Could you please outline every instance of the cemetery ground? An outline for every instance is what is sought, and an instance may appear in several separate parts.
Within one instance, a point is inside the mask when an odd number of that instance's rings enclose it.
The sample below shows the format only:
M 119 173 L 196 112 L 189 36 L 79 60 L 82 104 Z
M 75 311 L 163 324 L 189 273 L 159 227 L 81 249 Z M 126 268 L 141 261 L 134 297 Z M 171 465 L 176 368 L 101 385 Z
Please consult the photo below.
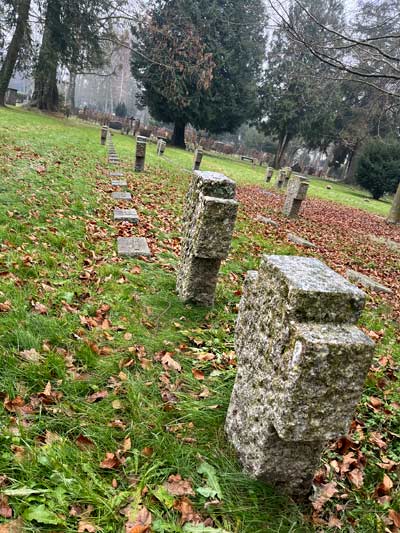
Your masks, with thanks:
M 189 180 L 193 154 L 167 147 L 165 158 L 157 158 L 155 145 L 148 145 L 145 173 L 133 173 L 134 139 L 114 133 L 113 141 L 122 164 L 109 166 L 105 147 L 100 145 L 100 128 L 17 110 L 0 110 L 0 214 L 1 230 L 0 311 L 1 390 L 0 477 L 0 532 L 88 531 L 241 533 L 331 531 L 394 532 L 400 529 L 399 469 L 400 465 L 400 396 L 398 383 L 400 359 L 399 297 L 400 230 L 383 223 L 390 204 L 366 200 L 362 193 L 337 184 L 313 179 L 300 220 L 288 221 L 279 213 L 284 197 L 263 183 L 264 169 L 222 157 L 203 156 L 202 169 L 220 171 L 239 183 L 240 211 L 231 254 L 222 269 L 215 308 L 204 309 L 182 304 L 175 295 L 175 271 L 178 261 L 182 204 Z M 223 426 L 235 374 L 234 327 L 245 272 L 258 267 L 262 253 L 311 255 L 320 258 L 343 275 L 348 268 L 370 275 L 393 291 L 388 294 L 369 292 L 368 304 L 360 324 L 377 344 L 376 355 L 349 435 L 327 449 L 315 480 L 316 491 L 311 506 L 296 503 L 244 475 L 224 437 Z M 139 226 L 113 222 L 110 171 L 124 171 L 140 220 Z M 154 258 L 140 261 L 116 256 L 116 236 L 142 236 L 147 238 Z M 312 241 L 316 248 L 297 247 L 287 239 L 287 231 Z M 256 220 L 259 215 L 273 219 L 279 227 Z

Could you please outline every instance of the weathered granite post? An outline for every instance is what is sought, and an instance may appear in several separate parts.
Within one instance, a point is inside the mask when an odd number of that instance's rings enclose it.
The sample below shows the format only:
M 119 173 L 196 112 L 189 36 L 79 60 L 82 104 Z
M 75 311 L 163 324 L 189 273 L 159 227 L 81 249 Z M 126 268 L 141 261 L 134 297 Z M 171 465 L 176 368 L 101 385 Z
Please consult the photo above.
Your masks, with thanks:
M 283 213 L 290 218 L 297 218 L 299 214 L 302 203 L 306 198 L 309 186 L 309 181 L 305 179 L 298 176 L 295 176 L 290 179 L 288 187 L 285 201 L 283 209 Z
M 285 171 L 284 169 L 280 169 L 278 172 L 276 182 L 275 184 L 278 189 L 281 189 L 283 186 L 285 179 Z
M 105 145 L 106 143 L 108 132 L 108 127 L 106 126 L 102 126 L 101 131 L 101 145 Z
M 251 271 L 247 277 L 236 326 L 235 347 L 238 360 L 237 377 L 232 394 L 225 427 L 228 437 L 234 446 L 245 469 L 251 476 L 277 486 L 295 497 L 305 497 L 310 491 L 314 473 L 318 466 L 321 452 L 328 441 L 347 434 L 372 359 L 374 343 L 355 325 L 364 306 L 365 294 L 317 259 L 292 256 L 264 256 L 259 272 Z
M 203 155 L 203 151 L 201 148 L 197 148 L 195 152 L 194 163 L 193 170 L 197 171 L 198 169 L 199 171 L 200 167 L 202 160 Z
M 146 148 L 147 138 L 142 136 L 137 136 L 136 141 L 136 148 L 135 167 L 135 171 L 138 172 L 142 172 L 144 169 L 145 164 Z
M 283 182 L 283 188 L 285 188 L 287 187 L 292 174 L 292 170 L 290 167 L 286 167 L 282 170 L 284 171 Z
M 222 260 L 228 256 L 239 203 L 235 199 L 236 183 L 220 173 L 195 171 L 186 199 L 183 224 L 183 234 L 180 266 L 177 278 L 177 291 L 181 300 L 205 306 L 212 306 L 214 302 L 215 292 L 219 270 Z
M 273 176 L 274 169 L 270 167 L 267 167 L 265 179 L 265 180 L 268 184 L 271 180 Z

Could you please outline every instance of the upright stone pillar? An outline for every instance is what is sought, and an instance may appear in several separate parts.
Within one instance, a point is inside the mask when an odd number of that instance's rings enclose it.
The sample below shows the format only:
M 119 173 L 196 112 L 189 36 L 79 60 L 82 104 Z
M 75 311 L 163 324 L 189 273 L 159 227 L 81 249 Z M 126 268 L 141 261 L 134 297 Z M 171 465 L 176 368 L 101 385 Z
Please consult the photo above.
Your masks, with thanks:
M 290 167 L 286 167 L 282 170 L 284 171 L 283 180 L 283 188 L 287 188 L 288 184 L 292 174 L 292 170 Z
M 165 150 L 166 146 L 166 141 L 162 139 L 158 139 L 157 144 L 157 155 L 160 156 L 164 155 Z
M 283 187 L 285 179 L 285 171 L 284 169 L 280 169 L 278 172 L 276 182 L 275 184 L 278 189 L 280 189 Z
M 135 167 L 135 171 L 137 172 L 141 172 L 144 170 L 146 153 L 146 148 L 147 138 L 142 136 L 137 136 L 136 141 L 136 148 Z
M 195 152 L 193 170 L 196 171 L 200 169 L 200 166 L 202 161 L 203 155 L 203 151 L 201 148 L 197 148 Z
M 236 183 L 221 174 L 195 171 L 187 196 L 184 211 L 181 259 L 177 280 L 177 291 L 181 300 L 205 306 L 212 306 L 214 302 L 215 292 L 219 270 L 222 260 L 228 256 L 237 213 L 238 204 L 235 200 Z
M 251 476 L 277 486 L 294 497 L 306 497 L 310 491 L 314 473 L 318 466 L 321 453 L 328 441 L 347 434 L 372 359 L 374 343 L 355 325 L 365 304 L 365 294 L 317 259 L 292 256 L 264 256 L 259 272 L 250 272 L 247 277 L 236 326 L 235 347 L 238 360 L 237 377 L 232 394 L 225 427 L 229 439 L 234 446 L 245 469 Z
M 265 180 L 268 184 L 271 180 L 273 176 L 274 169 L 270 167 L 267 167 L 265 179 Z
M 107 140 L 108 131 L 108 127 L 106 126 L 102 126 L 101 131 L 101 145 L 105 145 Z
M 309 181 L 302 178 L 298 176 L 295 176 L 290 179 L 288 187 L 285 201 L 283 209 L 283 213 L 290 218 L 297 218 L 299 214 L 301 207 L 302 203 L 306 198 L 309 186 Z

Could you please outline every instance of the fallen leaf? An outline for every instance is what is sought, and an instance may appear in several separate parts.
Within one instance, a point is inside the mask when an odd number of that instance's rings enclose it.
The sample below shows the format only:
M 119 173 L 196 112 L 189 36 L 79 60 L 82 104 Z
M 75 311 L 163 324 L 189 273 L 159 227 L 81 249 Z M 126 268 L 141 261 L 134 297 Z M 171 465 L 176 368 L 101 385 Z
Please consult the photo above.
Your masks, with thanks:
M 183 480 L 181 476 L 178 474 L 169 476 L 168 481 L 164 483 L 164 486 L 168 492 L 174 496 L 183 496 L 190 495 L 194 496 L 195 494 L 191 484 L 191 481 L 187 480 Z
M 106 455 L 105 459 L 100 463 L 100 467 L 104 469 L 113 469 L 118 467 L 122 464 L 121 463 L 120 459 L 113 453 L 109 453 L 109 451 Z
M 326 502 L 330 500 L 334 496 L 338 493 L 337 484 L 336 482 L 331 482 L 322 485 L 317 488 L 317 496 L 312 502 L 313 507 L 317 512 L 321 511 Z
M 11 508 L 8 503 L 8 498 L 5 494 L 0 494 L 0 516 L 4 517 L 5 518 L 11 518 L 13 513 Z
M 25 360 L 29 362 L 36 363 L 38 363 L 42 361 L 43 357 L 34 349 L 29 349 L 31 350 L 24 350 L 20 352 L 20 356 Z
M 381 496 L 388 495 L 393 487 L 393 482 L 389 476 L 385 473 L 383 477 L 383 481 L 378 485 L 375 491 L 376 496 Z
M 1 524 L 0 525 L 0 533 L 23 533 L 25 529 L 24 526 L 23 520 L 20 516 L 20 518 Z
M 363 485 L 364 480 L 363 475 L 363 471 L 357 468 L 356 468 L 348 473 L 348 477 L 352 484 L 358 489 L 360 489 Z
M 0 312 L 7 312 L 11 310 L 12 306 L 11 302 L 7 300 L 8 301 L 2 302 L 0 304 Z
M 90 522 L 89 522 L 85 520 L 80 520 L 78 524 L 78 533 L 82 533 L 87 532 L 92 533 L 96 533 L 97 529 L 97 527 Z
M 152 522 L 152 516 L 145 506 L 142 506 L 139 510 L 134 519 L 134 521 L 130 520 L 125 526 L 125 533 L 146 533 L 150 531 L 150 527 Z
M 204 380 L 205 377 L 203 372 L 200 370 L 192 368 L 192 373 L 195 379 L 198 380 Z
M 199 524 L 202 522 L 202 518 L 193 508 L 192 503 L 187 497 L 183 497 L 183 498 L 175 502 L 174 509 L 178 511 L 181 515 L 180 524 L 183 525 L 188 522 L 195 524 Z
M 173 359 L 169 353 L 167 353 L 162 357 L 161 362 L 163 366 L 166 370 L 172 369 L 178 372 L 181 372 L 181 366 L 178 362 Z
M 87 397 L 87 402 L 90 403 L 94 403 L 99 401 L 107 397 L 108 396 L 108 392 L 105 390 L 94 393 Z
M 392 509 L 390 509 L 389 512 L 389 517 L 392 521 L 394 525 L 398 528 L 400 528 L 400 512 L 398 512 Z

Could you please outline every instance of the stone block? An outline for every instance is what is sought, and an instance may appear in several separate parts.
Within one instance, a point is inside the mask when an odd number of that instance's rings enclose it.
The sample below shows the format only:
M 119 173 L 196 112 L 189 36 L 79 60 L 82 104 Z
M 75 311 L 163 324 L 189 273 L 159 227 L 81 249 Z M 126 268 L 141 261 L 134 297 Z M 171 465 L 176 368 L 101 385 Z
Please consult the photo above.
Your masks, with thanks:
M 389 288 L 385 286 L 371 278 L 365 275 L 353 270 L 347 270 L 346 273 L 348 279 L 356 283 L 358 283 L 364 287 L 372 290 L 376 292 L 391 294 L 393 291 Z
M 234 182 L 222 174 L 196 171 L 193 176 L 186 200 L 183 219 L 183 234 L 180 265 L 177 280 L 177 290 L 180 297 L 183 301 L 191 302 L 201 305 L 209 306 L 213 304 L 219 269 L 221 262 L 228 254 L 237 213 L 238 205 L 234 199 L 236 186 Z
M 370 339 L 355 326 L 365 303 L 365 294 L 318 260 L 293 256 L 264 256 L 259 272 L 251 271 L 246 278 L 235 331 L 235 349 L 238 360 L 237 376 L 232 394 L 225 427 L 229 439 L 233 444 L 244 467 L 252 476 L 278 486 L 293 496 L 306 497 L 310 490 L 314 472 L 318 465 L 321 453 L 328 440 L 339 438 L 347 433 L 357 403 L 372 359 L 374 345 Z
M 125 180 L 112 180 L 111 184 L 115 187 L 126 187 L 127 185 L 127 181 Z
M 309 182 L 306 180 L 298 176 L 294 176 L 296 177 L 291 178 L 288 185 L 286 197 L 283 209 L 283 213 L 290 218 L 297 218 L 299 214 L 301 207 L 302 203 L 306 197 L 309 186 Z
M 151 253 L 145 238 L 136 238 L 138 237 L 129 238 L 119 237 L 117 242 L 118 248 L 118 255 L 124 257 L 128 257 L 132 258 L 139 257 L 151 257 Z
M 133 224 L 138 224 L 139 222 L 139 218 L 136 210 L 134 209 L 121 209 L 117 208 L 115 209 L 114 210 L 114 220 L 117 221 L 125 221 L 130 222 Z
M 303 238 L 291 233 L 288 233 L 287 236 L 289 241 L 293 242 L 295 244 L 309 248 L 316 248 L 316 245 L 315 245 L 309 241 Z
M 112 194 L 112 198 L 115 200 L 131 201 L 132 199 L 131 193 L 127 192 L 113 192 Z
M 108 134 L 108 128 L 107 126 L 103 126 L 101 129 L 101 145 L 105 145 L 106 143 L 107 138 Z
M 124 175 L 124 173 L 120 172 L 110 172 L 110 174 L 109 174 L 111 178 L 116 178 L 125 176 Z
M 140 136 L 137 137 L 136 145 L 135 168 L 135 172 L 140 172 L 144 171 L 145 163 L 146 152 L 147 138 Z
M 273 168 L 269 167 L 268 167 L 266 171 L 265 180 L 268 184 L 270 182 L 273 176 L 274 170 Z
M 200 148 L 199 148 L 195 150 L 193 170 L 197 172 L 200 168 L 203 156 L 203 150 Z

